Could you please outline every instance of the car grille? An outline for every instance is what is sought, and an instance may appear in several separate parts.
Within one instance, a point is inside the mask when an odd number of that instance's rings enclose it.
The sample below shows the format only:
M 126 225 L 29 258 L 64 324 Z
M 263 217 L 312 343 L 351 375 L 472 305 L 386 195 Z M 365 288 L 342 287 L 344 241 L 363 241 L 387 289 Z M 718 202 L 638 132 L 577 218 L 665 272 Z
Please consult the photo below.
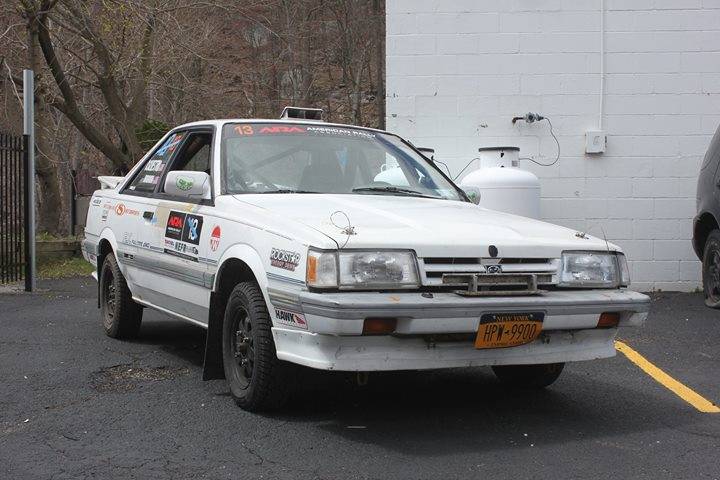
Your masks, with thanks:
M 455 277 L 459 274 L 485 274 L 492 273 L 515 274 L 537 274 L 537 285 L 551 285 L 557 283 L 557 275 L 559 264 L 559 259 L 543 258 L 472 258 L 450 257 L 430 257 L 419 259 L 421 280 L 423 285 L 436 287 L 462 286 L 467 283 L 453 283 L 443 282 L 443 276 L 447 275 Z M 492 267 L 499 266 L 500 271 Z

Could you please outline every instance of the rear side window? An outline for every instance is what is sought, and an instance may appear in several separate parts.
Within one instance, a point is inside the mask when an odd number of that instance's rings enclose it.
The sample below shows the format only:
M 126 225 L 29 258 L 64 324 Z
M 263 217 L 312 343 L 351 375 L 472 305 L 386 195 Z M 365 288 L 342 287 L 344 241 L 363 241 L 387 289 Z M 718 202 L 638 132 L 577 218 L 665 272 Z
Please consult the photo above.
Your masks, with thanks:
M 138 172 L 128 188 L 128 190 L 138 192 L 153 192 L 160 181 L 164 172 L 175 152 L 185 136 L 184 131 L 170 135 L 165 141 L 153 154 L 151 158 L 147 161 L 142 169 Z

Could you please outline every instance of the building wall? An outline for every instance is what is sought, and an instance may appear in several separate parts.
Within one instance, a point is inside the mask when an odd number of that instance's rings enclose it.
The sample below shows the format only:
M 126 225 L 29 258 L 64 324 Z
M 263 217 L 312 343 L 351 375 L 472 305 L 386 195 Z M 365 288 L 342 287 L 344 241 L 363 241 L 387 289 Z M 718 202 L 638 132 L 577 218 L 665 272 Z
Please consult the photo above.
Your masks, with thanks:
M 454 174 L 476 155 L 478 146 L 518 145 L 522 155 L 548 164 L 556 158 L 556 148 L 546 122 L 511 124 L 511 117 L 531 111 L 550 117 L 561 146 L 560 160 L 552 167 L 539 167 L 526 160 L 521 165 L 540 176 L 542 188 L 541 213 L 545 220 L 603 236 L 623 247 L 630 260 L 635 289 L 694 290 L 700 283 L 700 266 L 690 244 L 697 172 L 710 139 L 720 121 L 720 0 L 605 0 L 605 79 L 602 124 L 609 137 L 605 154 L 585 155 L 585 131 L 599 128 L 600 115 L 601 25 L 600 0 L 387 0 L 387 127 L 421 146 L 436 147 L 436 158 L 446 162 Z

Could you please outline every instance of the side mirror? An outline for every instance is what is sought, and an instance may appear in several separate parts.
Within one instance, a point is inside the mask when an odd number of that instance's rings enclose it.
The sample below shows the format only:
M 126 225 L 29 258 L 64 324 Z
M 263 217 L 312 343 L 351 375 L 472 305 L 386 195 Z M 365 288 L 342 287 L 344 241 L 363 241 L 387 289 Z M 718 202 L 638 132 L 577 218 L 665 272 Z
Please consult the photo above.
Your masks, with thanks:
M 211 199 L 210 177 L 207 173 L 198 171 L 172 171 L 167 174 L 164 187 L 165 193 L 175 196 L 186 197 L 192 199 Z
M 472 202 L 476 204 L 480 204 L 481 195 L 480 188 L 474 186 L 464 185 L 466 186 L 461 186 L 461 188 Z

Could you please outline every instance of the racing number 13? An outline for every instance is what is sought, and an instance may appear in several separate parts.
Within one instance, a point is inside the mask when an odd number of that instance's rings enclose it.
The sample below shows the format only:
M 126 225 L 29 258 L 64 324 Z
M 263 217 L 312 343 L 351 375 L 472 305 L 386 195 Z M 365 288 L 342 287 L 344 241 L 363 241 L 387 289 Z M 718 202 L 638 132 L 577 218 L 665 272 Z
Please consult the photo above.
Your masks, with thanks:
M 253 135 L 254 131 L 252 125 L 238 125 L 234 127 L 235 132 L 239 135 Z

